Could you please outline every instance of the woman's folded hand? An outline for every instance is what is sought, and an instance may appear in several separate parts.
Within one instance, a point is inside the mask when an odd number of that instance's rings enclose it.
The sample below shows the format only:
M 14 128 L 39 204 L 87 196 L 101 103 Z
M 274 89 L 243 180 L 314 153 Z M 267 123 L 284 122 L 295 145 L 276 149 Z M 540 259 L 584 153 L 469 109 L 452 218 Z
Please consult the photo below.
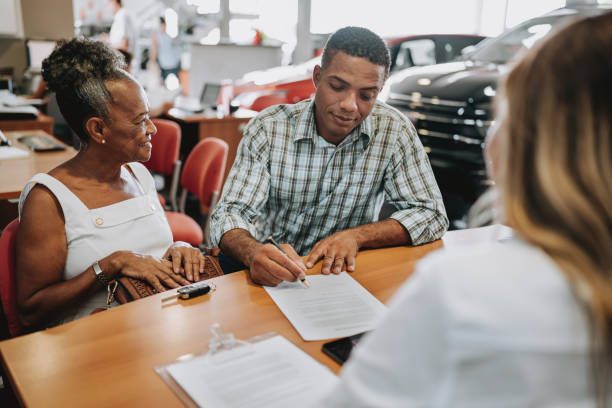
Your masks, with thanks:
M 163 292 L 168 288 L 175 288 L 189 284 L 189 281 L 179 274 L 174 272 L 173 267 L 173 263 L 166 259 L 162 259 L 152 256 L 139 254 L 129 251 L 122 251 L 119 255 L 120 272 L 122 275 L 146 281 L 159 292 Z
M 187 280 L 195 282 L 199 280 L 200 274 L 204 272 L 205 259 L 201 251 L 184 242 L 177 241 L 167 250 L 163 258 L 171 261 L 174 274 L 181 274 L 186 277 Z

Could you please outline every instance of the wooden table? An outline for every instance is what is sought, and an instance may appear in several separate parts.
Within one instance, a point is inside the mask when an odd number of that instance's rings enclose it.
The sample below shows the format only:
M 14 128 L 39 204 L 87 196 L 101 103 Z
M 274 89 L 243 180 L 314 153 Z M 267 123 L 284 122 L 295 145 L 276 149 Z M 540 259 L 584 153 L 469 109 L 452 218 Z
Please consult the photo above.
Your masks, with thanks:
M 240 110 L 232 115 L 222 117 L 218 117 L 215 113 L 208 113 L 188 114 L 181 110 L 176 108 L 171 108 L 166 116 L 180 123 L 197 127 L 198 140 L 202 140 L 208 137 L 215 137 L 223 140 L 227 142 L 229 146 L 228 157 L 225 173 L 223 179 L 224 182 L 234 162 L 238 146 L 242 137 L 242 128 L 257 112 L 245 110 Z M 189 152 L 184 151 L 185 155 Z
M 43 130 L 49 134 L 53 134 L 53 127 L 54 119 L 42 113 L 39 113 L 37 119 L 13 120 L 0 120 L 0 130 L 5 131 Z
M 71 158 L 76 154 L 76 150 L 67 146 L 66 150 L 61 151 L 43 152 L 33 152 L 28 147 L 17 141 L 17 138 L 25 134 L 40 133 L 46 133 L 40 130 L 30 130 L 32 131 L 5 132 L 13 147 L 18 147 L 27 151 L 29 156 L 20 158 L 0 160 L 0 200 L 12 199 L 20 196 L 22 189 L 30 178 L 38 173 L 47 172 L 67 160 Z
M 185 301 L 162 301 L 173 294 L 174 290 L 153 296 L 54 328 L 1 342 L 0 351 L 5 369 L 22 404 L 33 407 L 102 406 L 181 406 L 181 402 L 154 371 L 155 366 L 171 362 L 184 354 L 204 352 L 212 335 L 208 329 L 212 323 L 219 322 L 224 331 L 234 333 L 237 338 L 245 339 L 261 334 L 274 331 L 284 336 L 311 356 L 337 373 L 341 367 L 321 352 L 322 341 L 304 342 L 262 287 L 252 284 L 244 271 L 212 279 L 217 288 L 212 294 Z M 364 251 L 358 254 L 355 271 L 350 275 L 385 304 L 414 269 L 415 262 L 431 251 L 443 246 L 442 240 L 418 247 L 398 247 Z M 492 236 L 490 229 L 452 232 L 446 235 L 459 235 L 459 239 L 447 241 L 453 245 L 472 243 Z M 320 273 L 320 262 L 309 273 Z

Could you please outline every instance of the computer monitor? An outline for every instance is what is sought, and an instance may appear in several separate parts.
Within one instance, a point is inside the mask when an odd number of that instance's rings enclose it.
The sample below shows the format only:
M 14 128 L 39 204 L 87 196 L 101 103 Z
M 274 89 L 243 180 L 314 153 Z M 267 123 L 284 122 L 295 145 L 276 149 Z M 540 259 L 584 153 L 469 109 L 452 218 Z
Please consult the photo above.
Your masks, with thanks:
M 212 108 L 216 108 L 217 102 L 218 97 L 221 86 L 220 84 L 209 83 L 205 83 L 200 97 L 200 101 L 201 109 L 204 110 Z
M 28 64 L 28 67 L 33 71 L 41 71 L 42 66 L 42 62 L 46 57 L 50 55 L 54 48 L 56 43 L 55 41 L 37 40 L 28 40 L 26 44 Z

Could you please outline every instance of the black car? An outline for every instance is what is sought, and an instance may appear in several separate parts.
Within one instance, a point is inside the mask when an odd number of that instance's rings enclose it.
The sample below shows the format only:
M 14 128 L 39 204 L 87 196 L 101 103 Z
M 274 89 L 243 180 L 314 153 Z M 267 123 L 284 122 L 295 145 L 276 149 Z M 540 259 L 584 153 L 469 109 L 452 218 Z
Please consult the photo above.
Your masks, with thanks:
M 483 156 L 483 149 L 486 134 L 493 121 L 492 102 L 499 78 L 507 69 L 507 64 L 522 50 L 529 48 L 540 39 L 550 33 L 554 28 L 574 18 L 600 14 L 612 10 L 612 6 L 594 5 L 558 9 L 543 16 L 526 21 L 496 38 L 483 41 L 459 61 L 422 67 L 410 68 L 394 73 L 389 79 L 386 102 L 400 110 L 412 121 L 427 152 L 443 196 L 452 228 L 460 228 L 465 226 L 467 210 L 474 202 L 492 183 L 487 177 Z
M 401 37 L 387 40 L 387 44 L 389 48 L 391 60 L 390 72 L 392 72 L 415 66 L 422 66 L 436 64 L 451 61 L 460 56 L 463 49 L 467 47 L 474 46 L 486 38 L 485 36 L 462 34 L 429 34 L 427 35 L 414 35 L 405 37 Z

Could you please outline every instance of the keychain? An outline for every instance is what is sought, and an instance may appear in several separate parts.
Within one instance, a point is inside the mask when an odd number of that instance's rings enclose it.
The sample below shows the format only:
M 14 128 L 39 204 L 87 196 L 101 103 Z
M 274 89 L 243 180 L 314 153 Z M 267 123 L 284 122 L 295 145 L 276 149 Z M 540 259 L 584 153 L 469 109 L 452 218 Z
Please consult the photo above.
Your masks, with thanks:
M 107 296 L 106 307 L 108 308 L 115 298 L 115 294 L 118 286 L 118 282 L 116 280 L 111 283 L 112 284 L 107 285 Z

